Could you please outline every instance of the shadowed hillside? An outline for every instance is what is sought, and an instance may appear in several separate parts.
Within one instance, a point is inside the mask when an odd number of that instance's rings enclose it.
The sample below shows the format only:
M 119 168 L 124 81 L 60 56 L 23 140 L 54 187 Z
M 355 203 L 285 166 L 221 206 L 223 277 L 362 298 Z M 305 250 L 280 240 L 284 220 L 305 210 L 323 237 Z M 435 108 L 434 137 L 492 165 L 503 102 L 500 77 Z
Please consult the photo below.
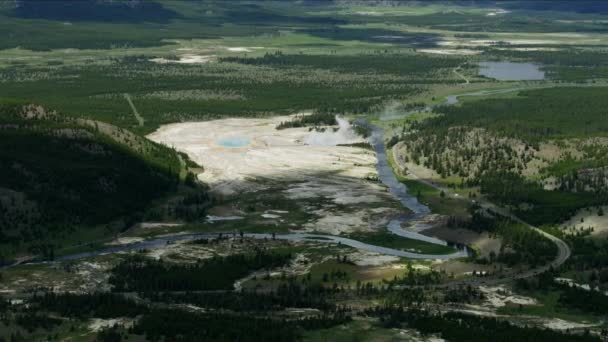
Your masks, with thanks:
M 107 0 L 90 0 L 68 1 L 52 0 L 54 1 L 40 0 L 17 0 L 13 14 L 19 18 L 38 19 L 60 20 L 71 21 L 92 21 L 115 22 L 165 22 L 178 16 L 176 13 L 164 7 L 159 3 L 150 1 L 130 0 L 109 1 Z
M 32 106 L 4 105 L 0 107 L 0 200 L 0 245 L 9 245 L 18 250 L 27 245 L 33 246 L 42 241 L 49 243 L 48 238 L 60 238 L 65 235 L 72 234 L 81 228 L 107 224 L 114 221 L 114 229 L 123 229 L 131 224 L 151 202 L 176 187 L 179 180 L 180 162 L 175 151 L 151 142 L 109 125 L 90 121 L 65 119 L 40 107 Z

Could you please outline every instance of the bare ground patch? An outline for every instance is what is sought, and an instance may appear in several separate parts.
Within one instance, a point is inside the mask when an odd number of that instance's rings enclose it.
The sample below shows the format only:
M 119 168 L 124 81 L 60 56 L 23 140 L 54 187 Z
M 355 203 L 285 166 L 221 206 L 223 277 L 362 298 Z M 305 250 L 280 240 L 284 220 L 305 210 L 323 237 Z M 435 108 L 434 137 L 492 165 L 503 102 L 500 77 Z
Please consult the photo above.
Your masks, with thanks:
M 304 210 L 315 217 L 296 229 L 334 234 L 373 230 L 387 222 L 384 217 L 403 212 L 398 202 L 386 191 L 386 187 L 375 181 L 375 153 L 363 148 L 330 144 L 309 144 L 310 137 L 319 135 L 305 127 L 276 130 L 279 123 L 291 120 L 291 116 L 262 119 L 228 119 L 167 125 L 150 135 L 150 139 L 176 148 L 187 153 L 191 159 L 206 167 L 204 172 L 198 175 L 199 179 L 209 184 L 216 195 L 226 198 L 233 198 L 245 193 L 275 190 L 286 199 L 298 202 Z M 355 143 L 365 141 L 355 134 L 340 134 L 340 143 Z M 343 123 L 340 128 L 328 127 L 325 134 L 330 136 L 335 129 L 339 133 L 346 128 Z M 332 142 L 337 139 L 325 139 Z M 263 219 L 281 219 L 269 217 Z

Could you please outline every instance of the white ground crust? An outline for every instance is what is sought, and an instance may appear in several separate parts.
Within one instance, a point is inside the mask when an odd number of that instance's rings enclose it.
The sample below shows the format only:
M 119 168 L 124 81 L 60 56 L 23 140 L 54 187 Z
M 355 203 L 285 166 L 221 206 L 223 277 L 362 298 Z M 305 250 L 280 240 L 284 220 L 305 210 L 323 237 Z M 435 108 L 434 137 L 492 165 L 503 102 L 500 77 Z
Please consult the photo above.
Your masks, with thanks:
M 227 47 L 226 49 L 231 52 L 251 52 L 255 50 L 264 49 L 264 47 Z
M 118 238 L 107 244 L 110 245 L 123 245 L 135 243 L 140 242 L 144 240 L 144 238 L 138 237 L 122 237 Z
M 486 298 L 486 305 L 490 307 L 497 308 L 505 306 L 509 303 L 519 305 L 536 305 L 537 301 L 533 298 L 515 295 L 509 290 L 502 286 L 496 286 L 492 287 L 484 286 L 480 286 L 479 289 L 485 294 Z
M 324 199 L 322 206 L 309 209 L 319 218 L 298 228 L 310 231 L 316 231 L 333 234 L 379 228 L 388 221 L 377 218 L 396 214 L 396 202 L 381 184 L 366 179 L 376 174 L 374 153 L 367 149 L 335 145 L 362 142 L 361 138 L 352 133 L 347 123 L 341 121 L 341 129 L 334 133 L 333 128 L 328 128 L 325 133 L 313 132 L 306 128 L 275 129 L 279 123 L 292 120 L 291 116 L 262 119 L 226 119 L 203 122 L 180 123 L 167 125 L 148 136 L 151 140 L 171 146 L 188 154 L 191 159 L 203 166 L 205 171 L 198 175 L 199 179 L 210 185 L 213 192 L 221 196 L 234 196 L 240 193 L 267 189 L 279 184 L 286 198 L 304 203 L 308 200 Z M 226 147 L 226 141 L 237 142 L 237 147 Z M 281 213 L 264 213 L 265 219 Z
M 553 318 L 547 320 L 544 324 L 544 326 L 550 329 L 557 330 L 579 329 L 592 327 L 598 324 L 589 324 L 567 321 L 557 318 Z
M 89 323 L 89 329 L 94 332 L 97 332 L 105 328 L 109 328 L 113 327 L 117 325 L 125 327 L 129 327 L 133 325 L 133 320 L 126 318 L 110 319 L 106 319 L 92 318 Z
M 383 255 L 378 253 L 363 251 L 359 251 L 348 256 L 350 260 L 351 259 L 356 265 L 361 266 L 380 266 L 391 263 L 399 261 L 398 257 L 387 255 Z
M 180 64 L 202 64 L 207 63 L 215 59 L 216 55 L 205 55 L 187 54 L 183 54 L 185 55 L 180 55 L 178 60 L 169 59 L 163 58 L 154 58 L 149 60 L 154 63 L 163 64 L 173 63 Z
M 207 182 L 217 191 L 227 194 L 233 194 L 253 187 L 251 180 L 261 178 L 277 179 L 284 178 L 292 179 L 294 178 L 307 179 L 306 174 L 324 172 L 335 172 L 340 175 L 363 179 L 367 174 L 375 172 L 374 166 L 375 160 L 374 154 L 358 148 L 333 146 L 312 146 L 303 144 L 310 133 L 307 128 L 300 128 L 280 130 L 274 129 L 280 122 L 290 120 L 290 117 L 276 117 L 268 119 L 227 119 L 202 122 L 182 123 L 165 125 L 148 137 L 153 141 L 160 142 L 186 152 L 196 162 L 205 166 L 205 172 L 199 175 L 200 179 Z M 218 140 L 234 138 L 239 137 L 250 139 L 251 144 L 243 147 L 225 147 L 218 144 Z M 354 164 L 364 165 L 355 168 Z

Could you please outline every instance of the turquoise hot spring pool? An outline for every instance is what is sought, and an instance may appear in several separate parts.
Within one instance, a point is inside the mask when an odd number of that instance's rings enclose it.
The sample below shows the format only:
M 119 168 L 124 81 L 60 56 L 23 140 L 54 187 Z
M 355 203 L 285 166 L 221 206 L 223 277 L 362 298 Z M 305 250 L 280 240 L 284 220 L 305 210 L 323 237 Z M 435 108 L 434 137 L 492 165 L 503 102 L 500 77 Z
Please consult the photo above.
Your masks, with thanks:
M 225 137 L 218 140 L 216 141 L 217 145 L 225 147 L 243 147 L 249 145 L 251 142 L 249 138 L 245 137 L 237 136 L 233 136 L 235 137 Z

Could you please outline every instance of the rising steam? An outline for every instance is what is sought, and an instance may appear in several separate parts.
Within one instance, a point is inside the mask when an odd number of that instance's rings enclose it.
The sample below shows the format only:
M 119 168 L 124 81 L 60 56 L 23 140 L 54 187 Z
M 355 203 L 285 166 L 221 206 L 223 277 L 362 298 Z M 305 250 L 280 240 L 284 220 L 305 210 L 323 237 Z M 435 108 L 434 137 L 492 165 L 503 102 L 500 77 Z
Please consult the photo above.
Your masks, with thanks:
M 308 145 L 325 146 L 333 146 L 341 144 L 347 144 L 356 142 L 362 140 L 353 130 L 349 122 L 342 117 L 336 116 L 336 120 L 340 128 L 336 131 L 329 128 L 323 132 L 313 131 L 304 139 L 304 143 Z

